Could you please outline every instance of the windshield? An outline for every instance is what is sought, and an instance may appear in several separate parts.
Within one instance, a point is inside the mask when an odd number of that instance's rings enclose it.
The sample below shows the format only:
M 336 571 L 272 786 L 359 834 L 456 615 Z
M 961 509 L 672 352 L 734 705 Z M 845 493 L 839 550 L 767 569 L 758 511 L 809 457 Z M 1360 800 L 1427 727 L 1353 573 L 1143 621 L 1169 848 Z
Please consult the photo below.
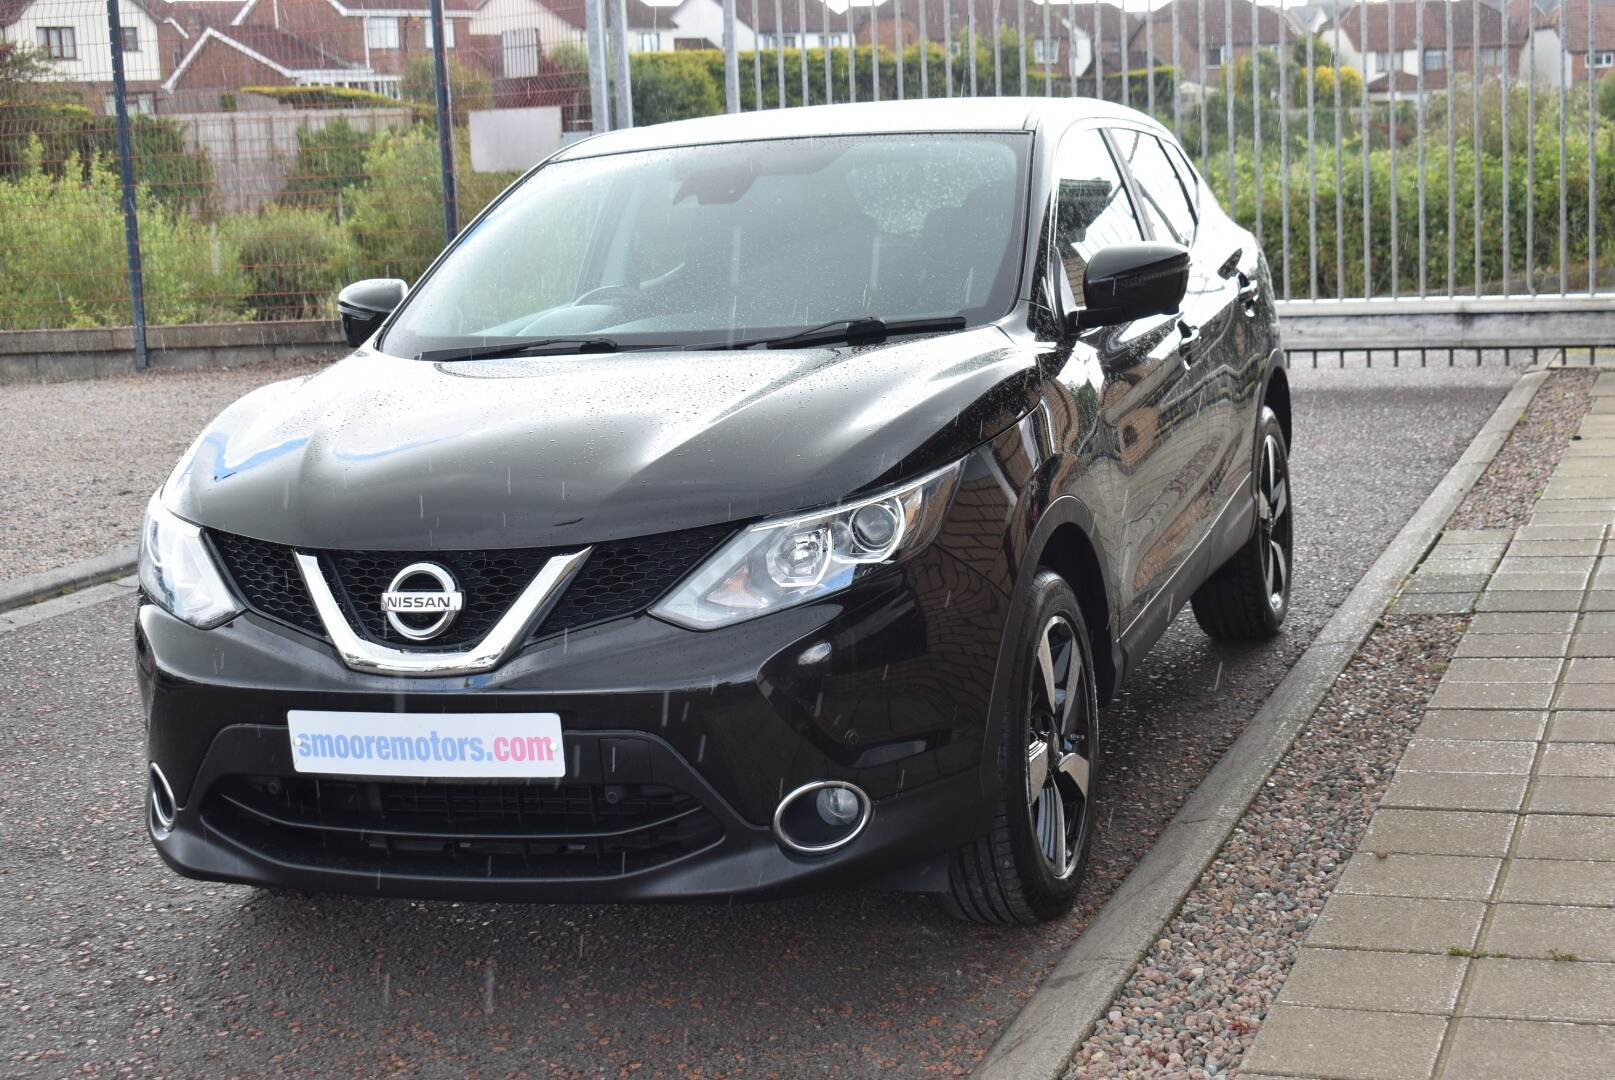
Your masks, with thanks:
M 723 343 L 796 331 L 842 319 L 877 318 L 887 322 L 962 315 L 973 324 L 1006 315 L 1013 302 L 1021 247 L 1028 135 L 939 133 L 775 140 L 646 151 L 554 163 L 533 174 L 461 238 L 447 259 L 411 293 L 380 345 L 401 356 L 539 337 L 605 337 L 621 348 Z

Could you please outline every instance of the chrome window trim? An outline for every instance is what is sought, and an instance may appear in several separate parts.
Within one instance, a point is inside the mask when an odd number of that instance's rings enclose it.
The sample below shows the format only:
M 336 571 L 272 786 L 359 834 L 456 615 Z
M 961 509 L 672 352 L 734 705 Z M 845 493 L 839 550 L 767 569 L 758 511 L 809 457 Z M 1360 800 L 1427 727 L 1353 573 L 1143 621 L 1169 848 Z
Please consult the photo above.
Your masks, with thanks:
M 353 629 L 327 582 L 316 555 L 294 551 L 294 557 L 317 612 L 343 664 L 354 671 L 407 676 L 451 676 L 485 672 L 502 663 L 535 623 L 549 612 L 593 549 L 586 547 L 575 552 L 550 558 L 490 631 L 470 649 L 453 653 L 421 653 L 398 649 L 365 640 Z

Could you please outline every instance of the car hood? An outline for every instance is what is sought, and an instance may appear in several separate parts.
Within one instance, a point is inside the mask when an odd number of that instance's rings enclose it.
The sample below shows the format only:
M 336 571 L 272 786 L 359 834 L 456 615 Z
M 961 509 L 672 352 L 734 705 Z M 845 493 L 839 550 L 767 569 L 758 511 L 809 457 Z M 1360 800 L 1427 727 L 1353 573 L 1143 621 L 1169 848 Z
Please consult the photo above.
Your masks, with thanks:
M 433 549 L 559 546 L 677 530 L 813 508 L 952 460 L 1007 427 L 1036 403 L 1039 381 L 1036 349 L 1016 344 L 996 326 L 878 346 L 710 352 L 654 351 L 431 364 L 362 350 L 312 376 L 265 386 L 230 406 L 206 429 L 172 473 L 163 497 L 171 510 L 202 525 L 274 542 L 314 548 Z

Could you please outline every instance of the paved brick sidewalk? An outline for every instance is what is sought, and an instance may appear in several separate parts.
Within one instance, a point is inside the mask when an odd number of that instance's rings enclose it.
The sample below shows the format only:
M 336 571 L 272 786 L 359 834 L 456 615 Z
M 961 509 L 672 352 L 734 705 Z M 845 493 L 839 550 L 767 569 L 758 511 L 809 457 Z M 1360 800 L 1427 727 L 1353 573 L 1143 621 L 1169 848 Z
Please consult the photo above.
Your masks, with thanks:
M 1476 612 L 1362 841 L 1306 942 L 1240 1071 L 1244 1080 L 1281 1076 L 1360 1080 L 1604 1079 L 1615 1075 L 1615 372 L 1600 376 L 1593 408 L 1563 455 L 1526 528 L 1445 533 L 1404 592 L 1399 605 L 1426 612 Z

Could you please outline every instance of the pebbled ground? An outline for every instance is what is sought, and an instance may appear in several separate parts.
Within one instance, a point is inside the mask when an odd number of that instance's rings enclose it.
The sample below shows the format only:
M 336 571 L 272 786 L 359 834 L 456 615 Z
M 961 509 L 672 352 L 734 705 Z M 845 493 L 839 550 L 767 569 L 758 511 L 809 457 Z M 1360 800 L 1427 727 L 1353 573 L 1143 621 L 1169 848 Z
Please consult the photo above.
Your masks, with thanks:
M 1324 370 L 1294 370 L 1298 594 L 1285 635 L 1263 647 L 1217 648 L 1182 616 L 1105 718 L 1106 808 L 1091 877 L 1077 912 L 1055 927 L 1003 934 L 955 925 L 923 898 L 841 892 L 780 904 L 733 907 L 542 907 L 389 902 L 273 895 L 180 880 L 162 868 L 143 837 L 140 715 L 132 677 L 126 604 L 106 603 L 0 635 L 0 888 L 0 1075 L 296 1075 L 744 1077 L 957 1075 L 969 1070 L 1294 660 L 1489 415 L 1517 373 L 1506 369 Z M 145 398 L 122 431 L 169 431 L 177 455 L 206 410 L 167 412 Z M 16 442 L 5 449 L 2 477 L 29 472 Z

